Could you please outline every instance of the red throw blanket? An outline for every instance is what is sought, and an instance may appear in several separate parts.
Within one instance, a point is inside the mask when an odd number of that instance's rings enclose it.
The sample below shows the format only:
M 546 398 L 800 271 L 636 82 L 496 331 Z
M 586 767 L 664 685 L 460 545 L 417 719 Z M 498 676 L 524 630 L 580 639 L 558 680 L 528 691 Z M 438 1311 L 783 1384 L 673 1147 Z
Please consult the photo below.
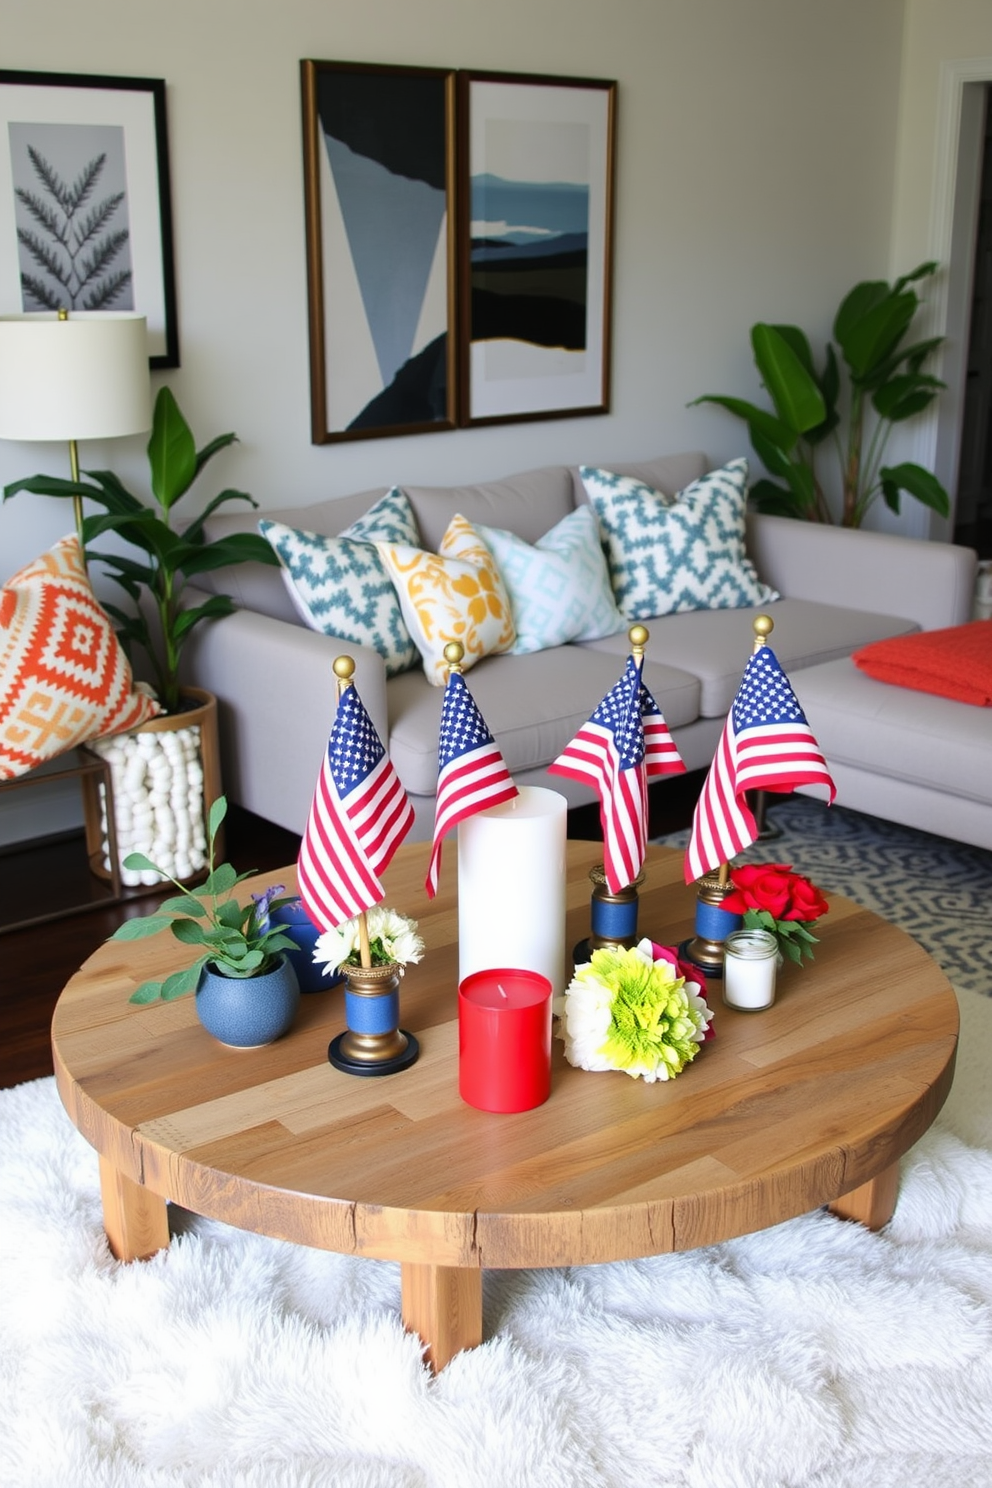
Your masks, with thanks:
M 992 621 L 980 620 L 955 627 L 900 636 L 872 643 L 853 653 L 853 659 L 858 667 L 877 680 L 935 694 L 979 706 L 992 706 Z

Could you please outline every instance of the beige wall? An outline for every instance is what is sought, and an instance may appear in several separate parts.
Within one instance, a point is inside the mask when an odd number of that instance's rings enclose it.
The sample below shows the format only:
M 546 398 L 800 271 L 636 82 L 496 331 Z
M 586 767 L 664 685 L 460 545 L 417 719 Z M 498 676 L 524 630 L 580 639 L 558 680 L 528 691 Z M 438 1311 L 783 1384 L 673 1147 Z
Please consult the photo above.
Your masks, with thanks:
M 796 319 L 823 338 L 839 297 L 858 277 L 889 271 L 904 0 L 536 0 L 185 0 L 50 0 L 42 7 L 0 0 L 5 67 L 165 77 L 168 100 L 182 367 L 167 376 L 201 441 L 234 428 L 243 442 L 211 468 L 205 496 L 222 482 L 251 490 L 265 507 L 276 507 L 402 480 L 459 482 L 555 461 L 604 460 L 699 446 L 720 460 L 747 448 L 737 422 L 715 410 L 685 407 L 702 391 L 759 394 L 746 339 L 756 318 Z M 298 62 L 301 56 L 616 77 L 620 83 L 613 410 L 609 416 L 320 447 L 310 445 Z M 63 504 L 23 495 L 0 509 L 0 576 L 6 576 L 70 526 Z M 67 467 L 61 448 L 2 444 L 0 480 Z M 135 484 L 144 478 L 143 440 L 82 448 L 83 465 L 110 465 Z

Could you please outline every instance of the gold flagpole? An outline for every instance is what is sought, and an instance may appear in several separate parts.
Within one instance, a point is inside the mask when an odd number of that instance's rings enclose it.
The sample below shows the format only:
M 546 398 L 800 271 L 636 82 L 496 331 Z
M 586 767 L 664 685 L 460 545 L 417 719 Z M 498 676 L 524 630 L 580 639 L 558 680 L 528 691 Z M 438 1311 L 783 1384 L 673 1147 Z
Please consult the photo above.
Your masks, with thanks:
M 336 679 L 338 705 L 349 686 L 354 686 L 353 679 L 355 667 L 354 659 L 349 656 L 343 655 L 334 660 L 333 669 Z M 359 943 L 360 965 L 365 968 L 371 967 L 371 955 L 367 924 L 366 914 L 363 909 L 357 916 Z

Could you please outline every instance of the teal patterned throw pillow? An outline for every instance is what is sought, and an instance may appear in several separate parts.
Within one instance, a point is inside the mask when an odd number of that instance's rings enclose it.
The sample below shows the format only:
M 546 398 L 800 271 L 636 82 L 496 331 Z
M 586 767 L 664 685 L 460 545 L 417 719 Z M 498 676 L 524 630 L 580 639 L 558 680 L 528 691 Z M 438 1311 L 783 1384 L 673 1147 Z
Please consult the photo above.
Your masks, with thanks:
M 593 508 L 583 505 L 565 517 L 533 546 L 509 531 L 474 523 L 475 529 L 494 556 L 510 600 L 517 637 L 510 654 L 526 654 L 574 641 L 598 639 L 623 629 L 624 620 L 615 603 Z
M 692 483 L 672 498 L 634 479 L 587 466 L 580 466 L 581 478 L 600 525 L 616 601 L 623 616 L 629 621 L 694 610 L 746 607 L 779 599 L 778 593 L 761 582 L 745 551 L 745 520 L 747 461 L 742 457 Z
M 406 493 L 394 487 L 349 527 L 334 538 L 296 529 L 268 519 L 259 520 L 259 529 L 279 557 L 290 596 L 301 617 L 310 628 L 375 650 L 383 657 L 387 676 L 394 676 L 420 662 L 420 656 L 403 619 L 396 593 L 374 546 L 374 541 L 420 545 L 420 534 Z

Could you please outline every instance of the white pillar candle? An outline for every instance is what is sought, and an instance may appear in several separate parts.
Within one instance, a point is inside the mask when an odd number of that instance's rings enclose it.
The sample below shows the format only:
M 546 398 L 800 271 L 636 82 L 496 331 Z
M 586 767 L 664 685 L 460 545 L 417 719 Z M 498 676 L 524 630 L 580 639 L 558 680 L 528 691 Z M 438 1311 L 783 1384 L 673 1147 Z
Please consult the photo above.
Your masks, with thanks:
M 476 814 L 458 826 L 458 885 L 459 981 L 477 971 L 503 967 L 539 973 L 549 979 L 555 996 L 563 993 L 566 984 L 565 951 L 565 904 L 567 801 L 559 792 L 537 787 L 523 787 L 514 799 Z

